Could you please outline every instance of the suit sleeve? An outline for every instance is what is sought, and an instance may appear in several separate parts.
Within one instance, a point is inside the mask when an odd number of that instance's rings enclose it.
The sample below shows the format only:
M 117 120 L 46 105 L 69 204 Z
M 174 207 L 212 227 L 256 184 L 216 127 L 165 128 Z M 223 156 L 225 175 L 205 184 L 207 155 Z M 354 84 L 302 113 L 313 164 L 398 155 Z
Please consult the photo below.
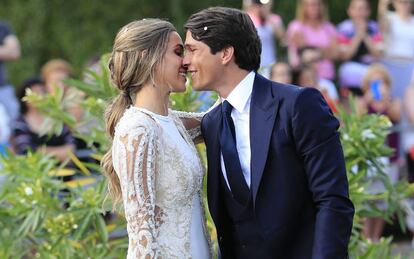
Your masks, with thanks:
M 349 198 L 348 183 L 346 173 L 344 157 L 338 131 L 339 123 L 334 116 L 318 90 L 310 88 L 301 89 L 295 101 L 292 120 L 292 127 L 297 151 L 302 159 L 308 183 L 316 210 L 315 232 L 312 258 L 346 258 L 351 231 L 354 212 L 354 207 Z

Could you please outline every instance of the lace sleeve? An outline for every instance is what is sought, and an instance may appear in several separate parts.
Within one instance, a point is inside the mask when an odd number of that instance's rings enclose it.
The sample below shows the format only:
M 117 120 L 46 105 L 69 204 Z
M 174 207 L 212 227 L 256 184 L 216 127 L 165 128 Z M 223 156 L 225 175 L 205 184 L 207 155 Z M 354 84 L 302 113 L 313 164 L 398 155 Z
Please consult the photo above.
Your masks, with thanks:
M 157 242 L 157 235 L 160 224 L 162 224 L 162 211 L 159 207 L 155 205 L 155 193 L 157 165 L 157 147 L 155 133 L 148 129 L 140 128 L 119 138 L 119 144 L 123 147 L 118 155 L 117 160 L 118 164 L 116 168 L 120 169 L 120 181 L 122 192 L 129 239 L 128 258 L 158 258 L 159 254 L 159 248 Z
M 187 112 L 172 110 L 169 111 L 173 113 L 173 115 L 181 119 L 187 131 L 191 138 L 194 142 L 198 142 L 196 140 L 201 138 L 202 140 L 201 126 L 200 126 L 203 116 L 220 104 L 220 98 L 218 98 L 214 105 L 204 112 Z
M 192 140 L 194 141 L 202 135 L 201 132 L 201 128 L 200 126 L 201 120 L 205 114 L 205 112 L 195 113 L 197 112 L 185 112 L 181 111 L 171 110 L 174 116 L 178 117 L 181 120 L 185 127 Z

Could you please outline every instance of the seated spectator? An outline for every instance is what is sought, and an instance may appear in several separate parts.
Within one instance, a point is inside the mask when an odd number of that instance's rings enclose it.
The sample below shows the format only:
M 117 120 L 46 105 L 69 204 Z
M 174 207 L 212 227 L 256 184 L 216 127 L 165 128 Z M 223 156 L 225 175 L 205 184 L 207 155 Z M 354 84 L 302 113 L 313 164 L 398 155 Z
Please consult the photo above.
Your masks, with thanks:
M 294 69 L 300 68 L 300 63 L 299 50 L 304 47 L 309 46 L 318 48 L 322 58 L 317 62 L 317 69 L 319 77 L 331 80 L 334 80 L 335 76 L 335 70 L 333 61 L 337 58 L 337 37 L 335 27 L 329 22 L 327 9 L 322 0 L 299 0 L 297 7 L 296 18 L 288 25 L 287 34 L 289 62 Z
M 54 87 L 62 88 L 65 94 L 64 98 L 70 97 L 70 104 L 67 108 L 67 110 L 74 118 L 78 124 L 77 131 L 83 134 L 87 133 L 91 125 L 87 125 L 80 123 L 83 117 L 85 112 L 80 103 L 85 99 L 85 94 L 73 87 L 66 85 L 64 81 L 72 76 L 72 68 L 70 64 L 64 60 L 60 59 L 53 59 L 44 64 L 41 70 L 43 79 L 45 80 L 46 88 L 48 93 L 53 94 L 54 92 Z M 76 155 L 81 161 L 87 162 L 96 161 L 90 158 L 92 151 L 83 140 L 75 137 Z M 99 58 L 92 60 L 88 67 L 90 69 L 99 69 Z M 94 80 L 89 77 L 85 77 L 85 80 Z M 95 72 L 99 73 L 100 71 L 96 70 Z
M 61 88 L 64 92 L 65 96 L 71 96 L 71 102 L 68 108 L 68 112 L 74 117 L 76 121 L 80 121 L 80 120 L 83 115 L 83 111 L 80 105 L 85 96 L 83 92 L 80 91 L 73 87 L 68 86 L 64 82 L 65 79 L 69 79 L 72 75 L 72 68 L 70 64 L 64 60 L 60 59 L 53 59 L 44 64 L 41 69 L 42 79 L 44 80 L 47 92 L 53 95 L 55 91 L 55 87 Z
M 321 58 L 321 54 L 318 48 L 306 46 L 300 49 L 299 52 L 300 63 L 302 67 L 313 67 L 314 70 L 317 71 L 317 65 Z M 316 80 L 318 88 L 323 92 L 326 92 L 326 94 L 333 102 L 338 103 L 339 101 L 339 96 L 335 84 L 330 80 L 320 77 L 319 74 L 316 74 Z
M 75 152 L 74 140 L 68 128 L 64 125 L 61 135 L 43 136 L 40 135 L 41 128 L 46 118 L 31 104 L 21 100 L 25 95 L 26 91 L 29 89 L 33 92 L 40 95 L 45 93 L 45 87 L 43 81 L 36 79 L 29 79 L 22 86 L 18 95 L 20 102 L 22 115 L 21 115 L 16 122 L 13 134 L 13 142 L 14 148 L 17 154 L 25 154 L 29 151 L 40 151 L 46 154 L 51 154 L 60 161 L 66 160 L 69 152 Z
M 333 100 L 330 96 L 329 94 L 329 90 L 319 85 L 319 76 L 315 68 L 316 67 L 308 66 L 304 66 L 299 70 L 297 71 L 296 76 L 295 84 L 299 86 L 306 87 L 312 87 L 318 89 L 322 94 L 328 105 L 334 113 L 338 113 L 338 110 L 336 106 L 337 105 L 337 101 Z
M 69 78 L 72 73 L 72 68 L 69 63 L 64 60 L 60 59 L 53 59 L 44 64 L 41 69 L 41 75 L 43 80 L 44 80 L 47 92 L 53 94 L 55 90 L 54 89 L 55 87 L 59 87 L 65 92 L 70 88 L 64 84 L 63 80 Z
M 401 110 L 402 106 L 400 100 L 392 97 L 391 92 L 391 86 L 392 84 L 390 76 L 388 72 L 384 66 L 379 64 L 370 65 L 362 82 L 363 97 L 359 99 L 359 112 L 381 114 L 387 116 L 394 124 L 399 122 L 401 118 Z M 399 134 L 396 132 L 391 132 L 387 138 L 387 145 L 394 149 L 394 153 L 391 157 L 379 158 L 386 166 L 385 172 L 389 177 L 391 182 L 394 183 L 398 180 L 398 150 Z M 384 224 L 384 220 L 381 218 L 367 218 L 365 222 L 363 232 L 366 237 L 374 241 L 378 241 L 381 237 Z M 381 181 L 373 181 L 368 191 L 373 194 L 383 192 L 385 188 Z M 377 207 L 381 209 L 385 209 L 386 205 L 385 201 L 378 201 Z M 373 176 L 376 175 L 376 168 L 369 168 L 369 176 Z
M 375 21 L 369 20 L 371 10 L 368 0 L 351 0 L 348 7 L 347 11 L 349 18 L 341 23 L 337 26 L 339 47 L 339 57 L 343 62 L 339 69 L 339 82 L 343 96 L 347 97 L 349 91 L 351 91 L 354 95 L 361 96 L 362 92 L 361 88 L 362 80 L 370 64 L 378 59 L 382 54 L 383 47 L 382 36 L 380 33 L 378 24 Z
M 272 66 L 270 74 L 270 79 L 275 82 L 286 84 L 292 84 L 292 70 L 289 64 L 285 62 L 277 62 Z

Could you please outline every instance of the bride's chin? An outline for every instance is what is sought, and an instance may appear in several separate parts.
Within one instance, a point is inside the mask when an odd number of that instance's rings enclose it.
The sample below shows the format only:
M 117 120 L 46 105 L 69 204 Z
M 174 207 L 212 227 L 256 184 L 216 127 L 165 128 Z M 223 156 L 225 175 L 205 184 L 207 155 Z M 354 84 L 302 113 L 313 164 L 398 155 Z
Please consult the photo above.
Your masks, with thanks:
M 176 93 L 181 93 L 186 91 L 186 86 L 184 85 L 180 86 L 178 86 L 171 89 L 171 92 Z
M 180 92 L 181 93 L 186 91 L 186 87 L 185 86 L 181 88 L 178 92 Z

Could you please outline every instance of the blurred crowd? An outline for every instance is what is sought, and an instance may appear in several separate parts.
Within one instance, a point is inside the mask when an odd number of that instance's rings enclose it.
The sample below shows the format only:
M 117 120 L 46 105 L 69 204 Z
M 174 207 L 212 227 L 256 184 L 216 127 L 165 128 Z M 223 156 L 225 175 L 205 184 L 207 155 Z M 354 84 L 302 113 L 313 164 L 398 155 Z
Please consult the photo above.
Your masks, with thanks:
M 28 93 L 43 96 L 46 94 L 55 95 L 61 94 L 71 98 L 65 108 L 77 122 L 80 122 L 84 113 L 81 107 L 81 103 L 84 98 L 84 94 L 80 91 L 65 84 L 65 80 L 73 77 L 73 69 L 69 62 L 62 59 L 53 59 L 43 64 L 39 71 L 38 75 L 25 79 L 16 88 L 7 83 L 6 77 L 5 62 L 20 58 L 20 45 L 18 39 L 11 29 L 10 25 L 5 22 L 0 22 L 0 143 L 0 155 L 7 156 L 11 154 L 24 155 L 30 152 L 41 152 L 49 155 L 55 158 L 59 163 L 64 164 L 68 168 L 75 168 L 74 163 L 69 158 L 71 153 L 84 162 L 97 162 L 89 156 L 93 153 L 93 149 L 87 147 L 86 143 L 75 135 L 68 126 L 64 125 L 60 134 L 55 134 L 49 135 L 45 133 L 49 122 L 47 117 L 34 105 L 25 99 Z M 92 63 L 86 65 L 92 69 L 96 69 L 96 64 L 99 60 L 94 59 Z M 74 172 L 61 178 L 66 181 L 71 180 Z M 3 56 L 3 50 L 8 54 Z M 0 175 L 0 188 L 2 179 Z M 2 166 L 0 163 L 0 170 Z
M 260 73 L 273 81 L 305 87 L 313 87 L 320 90 L 333 112 L 337 112 L 339 105 L 348 106 L 348 96 L 351 94 L 357 97 L 357 111 L 361 113 L 371 113 L 382 114 L 388 117 L 394 125 L 392 133 L 387 138 L 388 145 L 395 149 L 395 153 L 384 161 L 387 173 L 392 181 L 403 178 L 414 183 L 414 31 L 413 0 L 378 0 L 376 20 L 370 20 L 372 7 L 370 0 L 350 0 L 346 11 L 348 18 L 336 25 L 330 22 L 328 9 L 324 0 L 297 0 L 296 15 L 293 21 L 283 21 L 281 16 L 273 11 L 277 9 L 272 0 L 243 0 L 243 8 L 250 16 L 257 30 L 262 43 L 261 64 Z M 38 94 L 53 93 L 58 86 L 65 93 L 72 90 L 62 82 L 72 76 L 72 67 L 67 61 L 59 59 L 49 60 L 39 71 L 39 76 L 23 80 L 16 94 L 13 86 L 7 83 L 5 64 L 20 57 L 20 48 L 18 39 L 10 26 L 6 22 L 0 21 L 0 153 L 5 155 L 7 149 L 17 154 L 25 154 L 31 150 L 53 155 L 60 161 L 64 161 L 69 151 L 82 156 L 87 148 L 84 142 L 74 136 L 66 126 L 60 135 L 44 136 L 40 134 L 45 118 L 34 106 L 22 100 L 28 90 Z M 364 234 L 375 241 L 381 237 L 384 223 L 381 218 L 366 219 Z M 80 120 L 83 114 L 78 102 L 68 109 L 76 120 Z M 95 66 L 96 60 L 89 66 Z

